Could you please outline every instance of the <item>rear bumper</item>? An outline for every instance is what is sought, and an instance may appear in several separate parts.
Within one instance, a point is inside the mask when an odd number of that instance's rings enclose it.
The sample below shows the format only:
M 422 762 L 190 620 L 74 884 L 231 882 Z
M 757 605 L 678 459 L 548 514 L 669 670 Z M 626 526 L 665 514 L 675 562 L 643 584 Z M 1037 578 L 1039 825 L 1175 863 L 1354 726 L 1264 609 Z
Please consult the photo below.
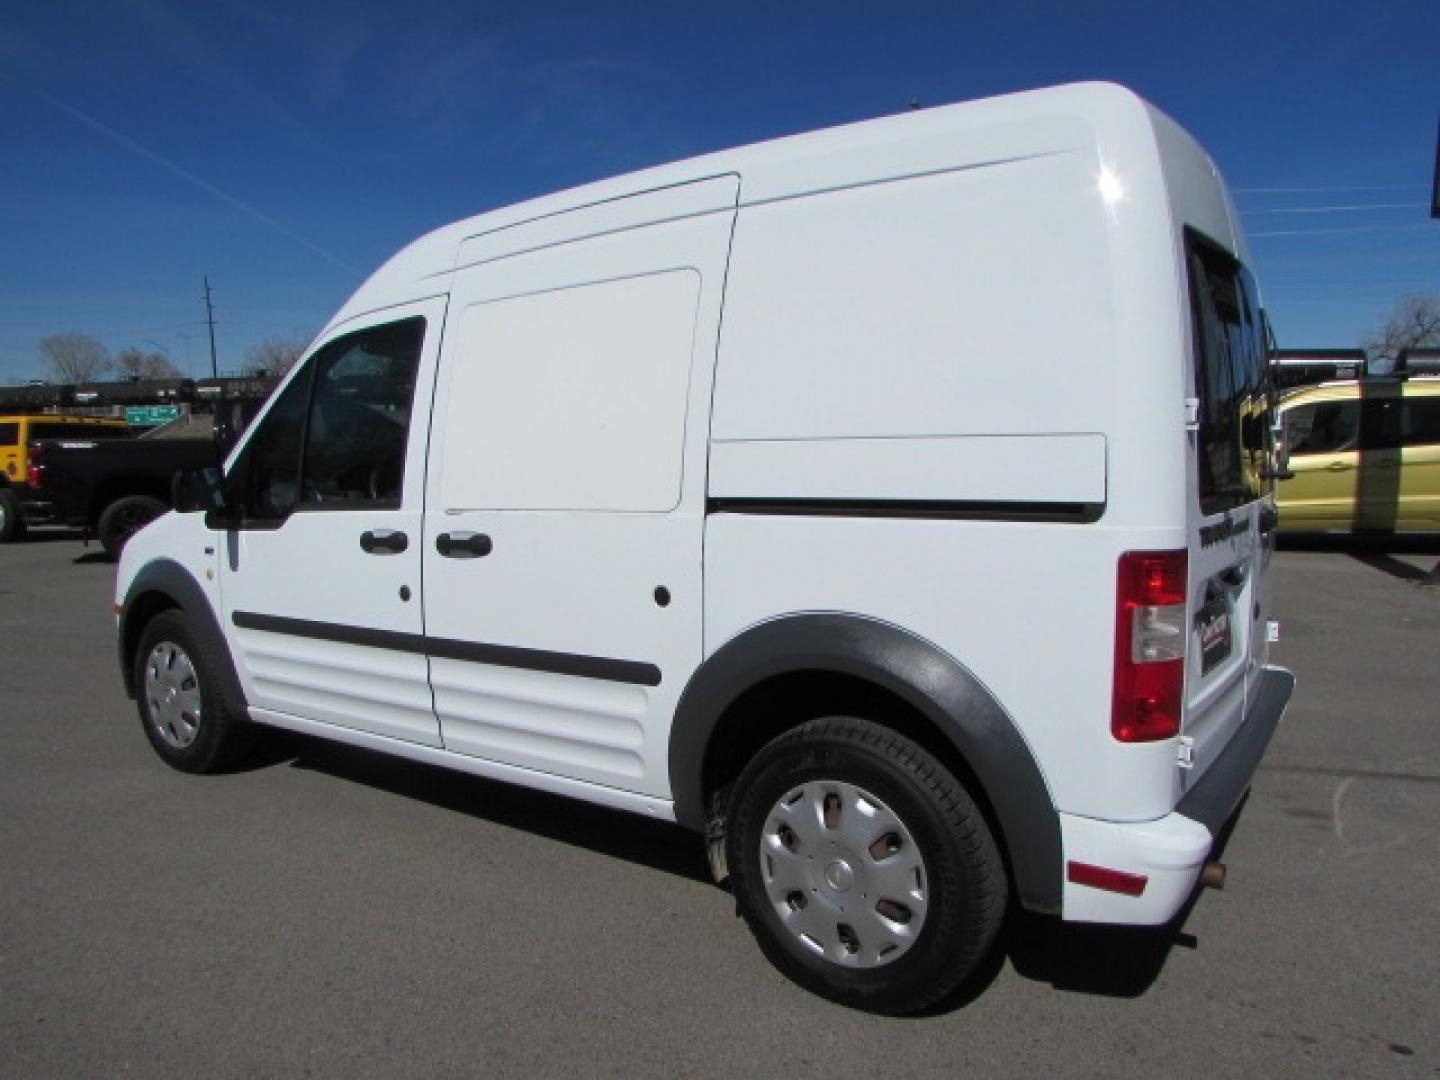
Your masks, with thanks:
M 1278 726 L 1293 691 L 1294 675 L 1282 669 L 1267 668 L 1245 719 L 1227 747 L 1169 815 L 1149 822 L 1120 823 L 1060 814 L 1066 865 L 1062 912 L 1066 921 L 1152 925 L 1169 922 L 1188 900 L 1215 839 L 1238 807 Z M 1145 878 L 1143 891 L 1136 897 L 1070 882 L 1068 868 L 1072 861 L 1110 869 Z

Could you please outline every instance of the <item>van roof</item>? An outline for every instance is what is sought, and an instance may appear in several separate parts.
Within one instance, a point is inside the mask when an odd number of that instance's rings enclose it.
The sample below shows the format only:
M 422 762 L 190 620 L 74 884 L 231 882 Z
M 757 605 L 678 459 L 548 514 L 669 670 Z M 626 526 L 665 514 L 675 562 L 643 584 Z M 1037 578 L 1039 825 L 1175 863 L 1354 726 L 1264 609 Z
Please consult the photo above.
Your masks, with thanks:
M 743 174 L 742 206 L 863 184 L 879 178 L 953 170 L 976 164 L 1097 148 L 1103 136 L 1106 157 L 1137 153 L 1155 159 L 1158 143 L 1198 158 L 1214 173 L 1214 166 L 1187 134 L 1130 90 L 1109 83 L 1079 83 L 923 109 L 729 149 L 604 180 L 472 216 L 434 230 L 405 247 L 378 269 L 341 308 L 325 332 L 359 314 L 445 292 L 444 276 L 454 271 L 462 242 L 529 221 L 646 192 L 726 174 Z M 1243 244 L 1227 199 L 1223 236 L 1211 236 L 1236 250 Z M 864 153 L 882 145 L 895 149 L 885 156 Z M 936 136 L 967 135 L 954 143 Z

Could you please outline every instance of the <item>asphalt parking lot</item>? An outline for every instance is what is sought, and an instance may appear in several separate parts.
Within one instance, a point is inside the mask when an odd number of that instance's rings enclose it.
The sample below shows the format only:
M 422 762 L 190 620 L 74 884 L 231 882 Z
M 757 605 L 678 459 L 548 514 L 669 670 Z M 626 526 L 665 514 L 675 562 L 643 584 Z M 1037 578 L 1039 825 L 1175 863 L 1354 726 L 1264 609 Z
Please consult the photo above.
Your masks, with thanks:
M 983 992 L 939 1015 L 896 1021 L 846 1011 L 795 989 L 762 960 L 724 892 L 708 883 L 699 842 L 676 828 L 339 747 L 287 738 L 251 770 L 214 778 L 172 772 L 150 752 L 120 685 L 109 607 L 114 567 L 65 533 L 0 549 L 0 1076 L 960 1076 L 1436 1076 L 1440 1067 L 1440 590 L 1416 582 L 1440 557 L 1440 546 L 1287 548 L 1277 555 L 1277 608 L 1285 630 L 1275 658 L 1297 671 L 1299 690 L 1226 850 L 1228 889 L 1202 895 L 1179 927 L 1160 934 L 1017 922 Z

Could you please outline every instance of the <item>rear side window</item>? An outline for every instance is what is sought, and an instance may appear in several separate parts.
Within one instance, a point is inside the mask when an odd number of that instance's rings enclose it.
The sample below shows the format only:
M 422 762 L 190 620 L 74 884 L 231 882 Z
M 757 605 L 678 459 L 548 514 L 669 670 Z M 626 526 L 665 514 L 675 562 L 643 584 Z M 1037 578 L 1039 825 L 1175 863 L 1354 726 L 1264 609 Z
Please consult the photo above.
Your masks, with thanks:
M 18 441 L 18 432 L 19 424 L 11 422 L 9 423 L 0 423 L 0 447 L 11 446 L 17 445 Z
M 1264 321 L 1251 275 L 1232 257 L 1197 234 L 1187 231 L 1186 238 L 1195 347 L 1196 395 L 1200 403 L 1197 453 L 1198 485 L 1201 510 L 1206 515 L 1220 513 L 1262 496 L 1261 479 L 1268 456 L 1269 426 L 1273 395 L 1264 346 Z
M 1403 446 L 1440 445 L 1440 397 L 1430 398 L 1406 399 L 1402 402 L 1401 425 L 1401 442 Z

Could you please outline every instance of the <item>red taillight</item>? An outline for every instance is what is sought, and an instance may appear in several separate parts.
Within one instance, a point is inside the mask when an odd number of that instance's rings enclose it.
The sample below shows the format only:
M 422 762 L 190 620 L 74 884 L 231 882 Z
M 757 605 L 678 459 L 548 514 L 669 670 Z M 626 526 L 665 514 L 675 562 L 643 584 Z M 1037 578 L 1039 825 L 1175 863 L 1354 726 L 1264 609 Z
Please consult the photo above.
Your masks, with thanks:
M 27 448 L 28 463 L 26 471 L 27 484 L 33 489 L 41 487 L 41 468 L 40 459 L 43 455 L 42 448 L 38 445 L 31 444 Z
M 1117 740 L 1129 743 L 1167 739 L 1179 734 L 1182 701 L 1186 639 L 1185 602 L 1188 558 L 1184 550 L 1159 552 L 1127 552 L 1120 557 L 1118 568 L 1112 733 Z

